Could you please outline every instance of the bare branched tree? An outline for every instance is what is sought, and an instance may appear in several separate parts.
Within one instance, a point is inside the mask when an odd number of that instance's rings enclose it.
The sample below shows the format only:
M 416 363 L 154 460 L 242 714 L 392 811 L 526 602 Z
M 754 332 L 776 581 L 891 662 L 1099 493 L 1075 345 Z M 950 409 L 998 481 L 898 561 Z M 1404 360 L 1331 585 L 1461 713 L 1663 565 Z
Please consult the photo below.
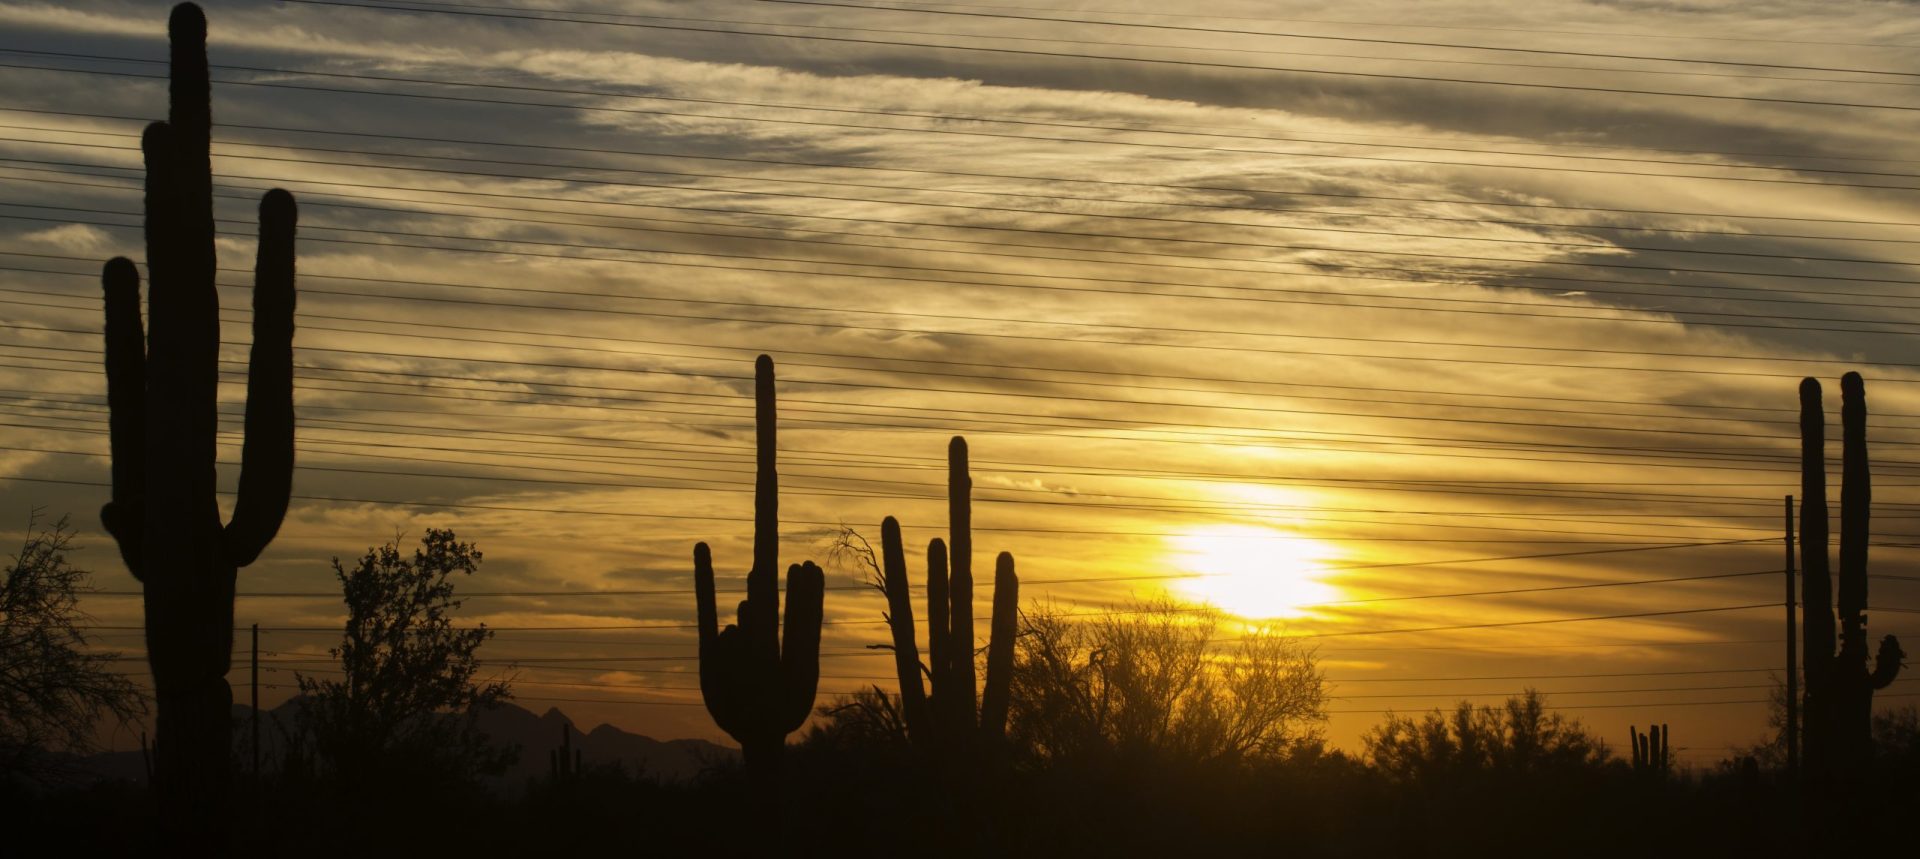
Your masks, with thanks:
M 828 535 L 825 555 L 830 569 L 856 571 L 868 585 L 881 593 L 885 594 L 884 577 L 876 553 L 869 541 L 852 526 L 843 523 Z
M 1091 754 L 1143 755 L 1197 762 L 1237 761 L 1276 756 L 1317 739 L 1326 701 L 1325 682 L 1313 651 L 1296 640 L 1263 630 L 1251 630 L 1225 649 L 1214 645 L 1222 613 L 1163 600 L 1135 604 L 1130 609 L 1080 621 L 1044 605 L 1024 612 L 1013 680 L 1012 732 L 1014 740 L 1042 759 Z
M 79 594 L 86 592 L 89 573 L 69 563 L 72 533 L 64 516 L 50 527 L 42 527 L 37 510 L 29 521 L 26 536 L 0 584 L 0 772 L 37 780 L 57 777 L 69 769 L 60 755 L 85 755 L 97 750 L 96 728 L 104 717 L 124 724 L 146 714 L 146 701 L 138 685 L 112 669 L 120 654 L 92 649 L 80 626 L 87 618 L 78 609 Z
M 908 740 L 907 727 L 897 696 L 875 686 L 839 696 L 815 709 L 820 718 L 809 727 L 804 741 L 810 746 L 832 749 L 878 749 L 885 748 L 906 749 Z

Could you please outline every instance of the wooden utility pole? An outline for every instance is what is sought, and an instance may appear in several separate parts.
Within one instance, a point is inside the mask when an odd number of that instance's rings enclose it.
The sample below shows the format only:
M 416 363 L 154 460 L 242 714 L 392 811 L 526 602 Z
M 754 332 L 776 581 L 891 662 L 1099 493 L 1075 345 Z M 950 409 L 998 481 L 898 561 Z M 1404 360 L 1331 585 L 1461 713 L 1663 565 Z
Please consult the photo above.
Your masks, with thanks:
M 1800 766 L 1799 689 L 1797 664 L 1796 577 L 1796 557 L 1793 506 L 1795 500 L 1791 494 L 1785 497 L 1785 565 L 1786 679 L 1785 724 L 1788 774 L 1797 780 Z
M 259 627 L 256 621 L 251 627 L 250 692 L 251 705 L 250 724 L 250 745 L 253 777 L 257 784 L 260 774 L 259 707 Z

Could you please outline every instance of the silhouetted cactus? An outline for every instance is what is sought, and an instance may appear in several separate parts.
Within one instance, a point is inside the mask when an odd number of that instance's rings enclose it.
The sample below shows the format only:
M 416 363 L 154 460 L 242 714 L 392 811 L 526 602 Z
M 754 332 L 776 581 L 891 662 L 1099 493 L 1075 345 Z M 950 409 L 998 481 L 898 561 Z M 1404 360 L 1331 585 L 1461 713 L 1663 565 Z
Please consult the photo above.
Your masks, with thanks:
M 1669 731 L 1665 724 L 1649 725 L 1649 730 L 1644 734 L 1639 733 L 1636 726 L 1630 726 L 1630 736 L 1632 740 L 1632 768 L 1637 772 L 1664 774 L 1671 770 L 1671 760 L 1669 746 Z
M 956 435 L 949 446 L 949 545 L 936 538 L 928 547 L 928 675 L 932 694 L 922 691 L 922 666 L 916 645 L 903 542 L 898 522 L 890 516 L 882 524 L 883 584 L 886 592 L 903 716 L 913 743 L 930 751 L 958 755 L 1000 742 L 1004 737 L 1010 690 L 1018 603 L 1018 582 L 1012 555 L 1004 552 L 997 557 L 986 682 L 976 710 L 971 561 L 971 488 L 966 440 Z
M 748 772 L 762 782 L 777 771 L 786 736 L 803 725 L 812 710 L 819 677 L 818 664 L 824 593 L 824 572 L 811 561 L 788 568 L 784 643 L 781 634 L 778 571 L 778 483 L 776 465 L 776 416 L 773 363 L 765 354 L 756 361 L 756 427 L 757 465 L 753 565 L 747 577 L 747 599 L 738 604 L 737 623 L 718 630 L 715 582 L 710 551 L 704 542 L 694 548 L 701 688 L 706 708 L 716 723 L 740 744 Z
M 253 562 L 275 536 L 288 506 L 294 456 L 292 370 L 295 204 L 289 193 L 275 189 L 262 197 L 241 478 L 232 518 L 223 528 L 216 499 L 216 412 L 220 340 L 210 162 L 210 102 L 205 19 L 197 5 L 176 5 L 169 21 L 171 60 L 169 121 L 150 124 L 142 140 L 146 169 L 145 225 L 149 275 L 148 331 L 142 332 L 139 275 L 132 261 L 117 257 L 104 265 L 105 354 L 110 412 L 112 498 L 100 515 L 129 569 L 144 587 L 146 639 L 156 701 L 155 781 L 169 824 L 182 829 L 222 827 L 230 777 L 230 659 L 236 570 Z
M 1827 555 L 1828 534 L 1824 468 L 1824 415 L 1819 381 L 1808 377 L 1801 384 L 1802 481 L 1801 550 L 1805 692 L 1803 754 L 1810 770 L 1828 775 L 1863 764 L 1872 752 L 1870 728 L 1873 692 L 1890 684 L 1899 672 L 1904 655 L 1895 636 L 1883 637 L 1871 671 L 1867 665 L 1866 608 L 1871 479 L 1866 440 L 1866 407 L 1863 380 L 1857 372 L 1842 377 L 1842 417 L 1843 439 L 1838 601 L 1839 629 L 1837 654 L 1833 594 Z
M 550 751 L 549 757 L 551 782 L 556 785 L 572 782 L 578 779 L 583 770 L 580 750 L 573 748 L 571 742 L 572 727 L 563 723 L 560 730 L 561 742 L 558 748 Z

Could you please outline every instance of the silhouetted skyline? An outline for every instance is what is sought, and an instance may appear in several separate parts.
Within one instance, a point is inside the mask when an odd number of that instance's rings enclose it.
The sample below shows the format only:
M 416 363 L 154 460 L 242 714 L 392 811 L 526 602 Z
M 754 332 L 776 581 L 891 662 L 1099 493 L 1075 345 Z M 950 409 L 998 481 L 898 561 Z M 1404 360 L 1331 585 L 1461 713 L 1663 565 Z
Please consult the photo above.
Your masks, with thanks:
M 1875 468 L 1870 633 L 1920 641 L 1912 449 L 1920 408 L 1913 314 L 1920 176 L 1903 157 L 1920 112 L 1911 59 L 1920 25 L 1901 4 L 1699 4 L 1377 2 L 1340 6 L 1214 0 L 1177 11 L 1123 0 L 990 6 L 727 0 L 407 3 L 211 2 L 212 162 L 223 330 L 219 490 L 237 488 L 259 196 L 282 186 L 301 200 L 294 375 L 297 463 L 285 524 L 237 583 L 235 626 L 261 625 L 263 706 L 293 694 L 293 671 L 328 672 L 344 612 L 327 561 L 446 526 L 488 550 L 459 617 L 498 631 L 479 658 L 513 679 L 521 705 L 657 737 L 725 740 L 700 703 L 690 549 L 710 543 L 725 620 L 753 552 L 753 356 L 779 364 L 782 562 L 826 565 L 818 701 L 899 681 L 868 569 L 828 551 L 845 525 L 880 548 L 883 518 L 897 517 L 917 589 L 927 540 L 948 533 L 948 439 L 968 439 L 977 571 L 1002 549 L 1019 558 L 1020 596 L 1088 617 L 1161 595 L 1201 601 L 1317 645 L 1330 688 L 1328 739 L 1349 752 L 1385 715 L 1500 701 L 1534 687 L 1625 755 L 1631 726 L 1671 725 L 1675 763 L 1700 767 L 1768 735 L 1766 702 L 1781 660 L 1781 497 L 1800 493 L 1796 384 L 1824 380 L 1837 440 L 1841 372 L 1867 377 Z M 139 588 L 92 514 L 110 497 L 98 266 L 121 254 L 143 266 L 140 130 L 166 115 L 164 4 L 0 2 L 0 183 L 3 511 L 70 513 L 98 593 L 82 598 L 95 638 L 147 684 Z M 1889 706 L 1916 701 L 1911 672 L 1875 696 Z M 245 701 L 245 635 L 228 679 Z

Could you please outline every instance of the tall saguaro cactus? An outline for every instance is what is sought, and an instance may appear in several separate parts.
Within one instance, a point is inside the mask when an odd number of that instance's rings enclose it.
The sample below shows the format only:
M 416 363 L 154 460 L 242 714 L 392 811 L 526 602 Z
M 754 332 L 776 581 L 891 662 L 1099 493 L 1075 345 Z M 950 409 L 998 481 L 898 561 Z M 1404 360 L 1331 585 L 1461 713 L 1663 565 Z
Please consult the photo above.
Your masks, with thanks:
M 236 570 L 253 562 L 275 536 L 288 507 L 294 457 L 292 371 L 295 205 L 291 195 L 277 188 L 262 197 L 241 478 L 232 517 L 223 527 L 216 497 L 217 384 L 220 343 L 209 142 L 211 121 L 205 17 L 197 5 L 176 5 L 169 21 L 171 59 L 169 120 L 149 125 L 142 140 L 146 169 L 145 227 L 149 275 L 147 330 L 142 330 L 139 275 L 132 261 L 118 257 L 104 265 L 105 335 L 112 470 L 111 500 L 100 514 L 130 571 L 143 584 L 148 655 L 158 712 L 154 783 L 171 821 L 182 826 L 217 826 L 228 794 L 231 690 L 228 684 Z
M 1866 437 L 1866 408 L 1864 382 L 1859 374 L 1849 372 L 1842 377 L 1842 424 L 1843 436 L 1837 644 L 1834 611 L 1834 592 L 1827 555 L 1828 533 L 1824 467 L 1824 415 L 1819 381 L 1809 378 L 1801 382 L 1802 481 L 1801 552 L 1805 689 L 1803 753 L 1810 770 L 1829 775 L 1864 763 L 1871 753 L 1870 727 L 1873 692 L 1890 684 L 1898 675 L 1904 655 L 1895 635 L 1882 638 L 1872 668 L 1868 668 L 1866 619 L 1871 478 Z
M 817 691 L 824 590 L 824 572 L 811 561 L 788 567 L 784 640 L 781 629 L 778 578 L 778 484 L 776 464 L 776 412 L 773 362 L 764 354 L 756 361 L 756 437 L 757 465 L 753 565 L 747 577 L 747 599 L 739 603 L 736 623 L 719 630 L 714 576 L 710 548 L 701 542 L 694 549 L 701 689 L 706 708 L 718 726 L 739 743 L 750 775 L 763 782 L 777 771 L 787 734 L 799 729 L 811 712 Z
M 1018 602 L 1018 582 L 1012 554 L 1001 552 L 997 559 L 986 680 L 976 708 L 971 562 L 971 483 L 966 440 L 956 435 L 949 446 L 949 544 L 934 538 L 928 548 L 928 678 L 932 688 L 929 696 L 921 682 L 923 668 L 916 643 L 903 540 L 898 521 L 889 516 L 882 524 L 883 583 L 886 593 L 903 714 L 912 741 L 923 748 L 949 755 L 962 754 L 1003 739 L 1009 702 Z

